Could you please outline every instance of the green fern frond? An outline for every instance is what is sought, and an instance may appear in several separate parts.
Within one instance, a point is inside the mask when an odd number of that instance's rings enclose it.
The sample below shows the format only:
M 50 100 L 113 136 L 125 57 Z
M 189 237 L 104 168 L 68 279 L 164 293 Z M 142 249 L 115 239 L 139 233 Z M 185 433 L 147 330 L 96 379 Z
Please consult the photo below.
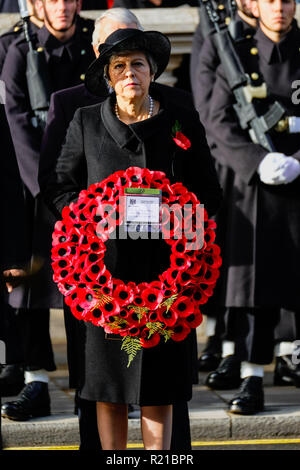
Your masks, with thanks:
M 173 303 L 174 303 L 178 296 L 178 294 L 175 294 L 169 297 L 161 303 L 162 308 L 163 307 L 167 307 L 167 311 L 168 311 Z
M 128 361 L 127 368 L 128 368 L 133 360 L 137 353 L 142 347 L 141 343 L 139 338 L 130 336 L 127 336 L 123 338 L 122 343 L 121 350 L 124 350 L 128 355 Z
M 160 322 L 148 322 L 146 325 L 146 326 L 149 330 L 148 340 L 154 333 L 164 334 L 162 332 L 164 331 L 162 327 L 163 327 L 162 323 Z

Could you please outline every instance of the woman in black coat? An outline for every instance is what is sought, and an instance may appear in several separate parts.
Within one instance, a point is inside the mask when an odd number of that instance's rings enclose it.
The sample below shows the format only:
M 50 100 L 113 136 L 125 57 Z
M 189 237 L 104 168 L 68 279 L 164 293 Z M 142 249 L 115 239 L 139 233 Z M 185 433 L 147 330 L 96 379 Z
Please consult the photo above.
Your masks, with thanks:
M 134 29 L 122 29 L 111 34 L 99 48 L 100 56 L 89 69 L 86 76 L 86 83 L 90 93 L 102 95 L 105 84 L 103 75 L 114 92 L 102 103 L 79 109 L 69 127 L 65 142 L 55 170 L 42 190 L 46 201 L 59 218 L 64 207 L 77 199 L 81 190 L 101 181 L 113 173 L 133 166 L 163 171 L 174 182 L 180 182 L 197 195 L 210 215 L 216 212 L 221 198 L 221 192 L 206 141 L 204 130 L 195 111 L 179 105 L 162 91 L 151 87 L 151 80 L 158 77 L 166 68 L 170 53 L 170 42 L 165 36 L 157 32 L 144 32 Z M 178 401 L 189 401 L 192 395 L 192 335 L 179 343 L 171 341 L 139 352 L 128 369 L 126 355 L 120 351 L 120 342 L 115 335 L 106 335 L 103 329 L 88 323 L 80 348 L 80 355 L 82 364 L 80 394 L 82 398 L 97 401 L 99 432 L 103 449 L 125 449 L 127 440 L 127 404 L 141 404 L 142 426 L 145 449 L 168 449 L 170 444 L 172 404 Z M 112 240 L 108 239 L 106 265 L 113 277 L 128 282 L 149 282 L 156 279 L 162 268 L 169 264 L 169 248 L 162 240 L 140 239 Z M 181 124 L 183 132 L 192 143 L 188 151 L 178 147 L 173 140 L 172 129 L 177 120 Z

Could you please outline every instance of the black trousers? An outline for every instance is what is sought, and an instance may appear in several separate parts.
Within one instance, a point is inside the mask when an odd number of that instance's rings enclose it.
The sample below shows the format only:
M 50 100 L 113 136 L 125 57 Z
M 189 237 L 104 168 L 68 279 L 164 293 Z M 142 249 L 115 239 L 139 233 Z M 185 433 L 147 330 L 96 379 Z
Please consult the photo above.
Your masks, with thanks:
M 227 308 L 225 315 L 225 329 L 222 339 L 235 342 L 235 354 L 241 361 L 245 361 L 263 365 L 272 363 L 274 355 L 274 347 L 276 342 L 285 341 L 293 341 L 300 338 L 300 311 L 288 311 L 284 309 L 276 308 Z
M 22 364 L 25 370 L 32 371 L 40 369 L 45 369 L 48 371 L 54 371 L 56 368 L 49 329 L 50 325 L 50 313 L 49 309 L 14 309 L 6 304 L 3 308 L 4 333 L 6 346 L 6 360 L 7 364 Z

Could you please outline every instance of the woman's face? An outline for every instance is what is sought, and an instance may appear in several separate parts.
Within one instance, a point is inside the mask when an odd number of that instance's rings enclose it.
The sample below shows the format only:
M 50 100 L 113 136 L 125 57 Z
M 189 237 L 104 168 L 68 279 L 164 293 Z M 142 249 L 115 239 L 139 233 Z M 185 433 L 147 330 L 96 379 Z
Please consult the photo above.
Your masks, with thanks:
M 131 99 L 142 97 L 148 94 L 148 92 L 152 77 L 150 70 L 150 66 L 144 52 L 135 51 L 137 52 L 126 53 L 126 55 L 115 56 L 111 58 L 108 69 L 110 86 L 115 90 L 116 95 L 124 98 Z

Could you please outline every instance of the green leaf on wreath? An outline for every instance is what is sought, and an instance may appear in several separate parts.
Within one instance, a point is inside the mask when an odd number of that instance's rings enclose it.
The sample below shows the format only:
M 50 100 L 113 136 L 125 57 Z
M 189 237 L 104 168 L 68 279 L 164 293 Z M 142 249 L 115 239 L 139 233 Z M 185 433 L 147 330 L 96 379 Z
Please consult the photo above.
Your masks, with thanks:
M 178 294 L 175 294 L 171 296 L 161 303 L 161 306 L 166 306 L 167 308 L 167 313 L 168 311 L 169 310 L 171 306 L 175 301 L 178 296 Z
M 122 343 L 121 350 L 124 350 L 128 355 L 128 361 L 127 368 L 128 368 L 135 357 L 137 353 L 142 347 L 141 343 L 139 338 L 134 337 L 130 336 L 127 336 L 122 339 Z
M 164 334 L 161 332 L 165 331 L 163 330 L 163 326 L 161 322 L 148 322 L 146 325 L 146 326 L 149 330 L 148 340 L 154 333 Z

